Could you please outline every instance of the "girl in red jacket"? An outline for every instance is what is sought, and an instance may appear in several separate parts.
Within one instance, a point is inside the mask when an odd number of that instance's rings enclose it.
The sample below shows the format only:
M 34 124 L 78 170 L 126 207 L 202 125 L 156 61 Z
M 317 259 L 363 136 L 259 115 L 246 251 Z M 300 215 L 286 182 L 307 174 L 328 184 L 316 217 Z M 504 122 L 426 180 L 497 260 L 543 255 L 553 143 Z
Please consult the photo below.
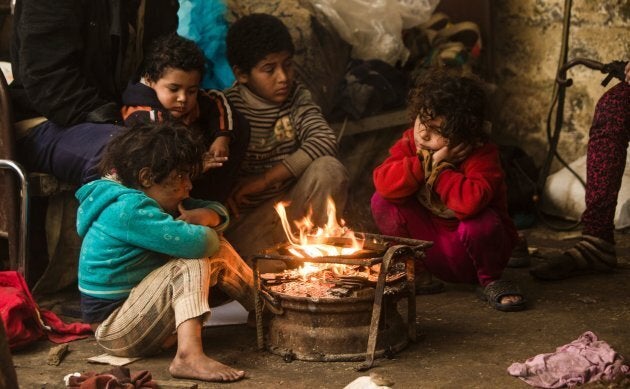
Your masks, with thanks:
M 415 118 L 414 127 L 406 131 L 390 150 L 390 156 L 374 170 L 373 177 L 376 190 L 371 202 L 373 217 L 382 234 L 406 237 L 435 242 L 428 251 L 422 267 L 440 279 L 450 282 L 479 283 L 480 296 L 496 309 L 504 311 L 517 311 L 525 308 L 525 300 L 517 285 L 500 279 L 517 239 L 516 229 L 507 212 L 506 188 L 497 146 L 489 142 L 487 132 L 484 128 L 485 94 L 479 82 L 471 78 L 449 75 L 443 71 L 434 71 L 419 79 L 409 96 L 410 117 Z

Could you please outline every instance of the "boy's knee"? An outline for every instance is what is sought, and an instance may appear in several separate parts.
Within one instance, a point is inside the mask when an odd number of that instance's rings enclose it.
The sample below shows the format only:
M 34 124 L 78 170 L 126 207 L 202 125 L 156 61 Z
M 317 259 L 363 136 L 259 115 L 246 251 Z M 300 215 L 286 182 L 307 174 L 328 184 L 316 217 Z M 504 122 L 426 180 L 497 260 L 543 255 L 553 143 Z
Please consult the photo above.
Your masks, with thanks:
M 306 171 L 304 172 L 303 177 L 315 182 L 316 182 L 326 185 L 338 185 L 347 186 L 349 178 L 349 174 L 345 166 L 337 159 L 331 156 L 324 156 L 314 160 Z
M 309 194 L 307 197 L 316 198 L 331 196 L 338 202 L 345 203 L 345 199 L 349 188 L 349 175 L 347 169 L 340 161 L 333 157 L 327 156 L 315 159 L 299 179 L 294 194 L 300 193 Z

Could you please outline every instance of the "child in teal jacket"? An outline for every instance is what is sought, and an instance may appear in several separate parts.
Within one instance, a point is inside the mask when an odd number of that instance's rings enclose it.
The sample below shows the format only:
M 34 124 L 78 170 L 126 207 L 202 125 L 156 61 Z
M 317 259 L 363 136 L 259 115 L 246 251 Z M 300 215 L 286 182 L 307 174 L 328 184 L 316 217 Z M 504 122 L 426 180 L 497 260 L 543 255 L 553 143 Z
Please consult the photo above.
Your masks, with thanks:
M 97 342 L 110 354 L 130 357 L 151 355 L 177 342 L 177 353 L 169 368 L 172 377 L 198 379 L 208 381 L 234 381 L 244 377 L 244 372 L 219 363 L 204 354 L 201 333 L 203 320 L 210 312 L 209 302 L 211 287 L 217 287 L 251 311 L 253 307 L 253 272 L 220 234 L 229 222 L 227 210 L 220 203 L 190 199 L 191 179 L 202 170 L 203 143 L 190 131 L 181 125 L 172 123 L 143 123 L 122 132 L 111 141 L 106 149 L 100 166 L 105 178 L 86 184 L 77 191 L 76 196 L 80 203 L 77 218 L 78 233 L 83 239 L 79 263 L 79 285 L 83 318 L 94 329 Z

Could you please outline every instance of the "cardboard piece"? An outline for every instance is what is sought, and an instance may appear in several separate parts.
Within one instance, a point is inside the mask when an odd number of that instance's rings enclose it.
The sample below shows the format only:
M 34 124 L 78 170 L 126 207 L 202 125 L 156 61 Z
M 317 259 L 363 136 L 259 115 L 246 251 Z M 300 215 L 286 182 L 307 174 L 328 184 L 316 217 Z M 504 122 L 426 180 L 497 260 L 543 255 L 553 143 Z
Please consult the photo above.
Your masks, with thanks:
M 226 304 L 217 307 L 211 308 L 211 313 L 207 319 L 203 323 L 204 327 L 245 324 L 247 322 L 248 312 L 241 304 L 234 300 Z

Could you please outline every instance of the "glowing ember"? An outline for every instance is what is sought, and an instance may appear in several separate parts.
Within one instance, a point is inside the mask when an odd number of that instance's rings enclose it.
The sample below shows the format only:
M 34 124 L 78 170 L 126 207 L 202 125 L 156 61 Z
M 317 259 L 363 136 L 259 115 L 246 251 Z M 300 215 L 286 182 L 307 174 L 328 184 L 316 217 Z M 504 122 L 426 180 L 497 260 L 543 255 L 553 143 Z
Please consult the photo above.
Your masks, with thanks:
M 275 208 L 281 220 L 282 225 L 290 245 L 288 249 L 293 255 L 299 258 L 313 258 L 327 256 L 352 255 L 363 248 L 363 240 L 359 241 L 351 230 L 344 226 L 345 222 L 341 219 L 340 223 L 337 223 L 335 203 L 330 197 L 327 202 L 327 221 L 324 227 L 316 227 L 311 219 L 312 210 L 303 219 L 293 222 L 297 228 L 297 237 L 292 231 L 288 221 L 285 208 L 290 204 L 281 202 L 276 204 Z M 315 264 L 306 262 L 299 272 L 305 281 L 309 274 L 336 267 L 336 273 L 344 273 L 340 268 L 346 265 L 330 264 Z M 324 243 L 331 238 L 341 238 L 346 243 L 342 246 Z

